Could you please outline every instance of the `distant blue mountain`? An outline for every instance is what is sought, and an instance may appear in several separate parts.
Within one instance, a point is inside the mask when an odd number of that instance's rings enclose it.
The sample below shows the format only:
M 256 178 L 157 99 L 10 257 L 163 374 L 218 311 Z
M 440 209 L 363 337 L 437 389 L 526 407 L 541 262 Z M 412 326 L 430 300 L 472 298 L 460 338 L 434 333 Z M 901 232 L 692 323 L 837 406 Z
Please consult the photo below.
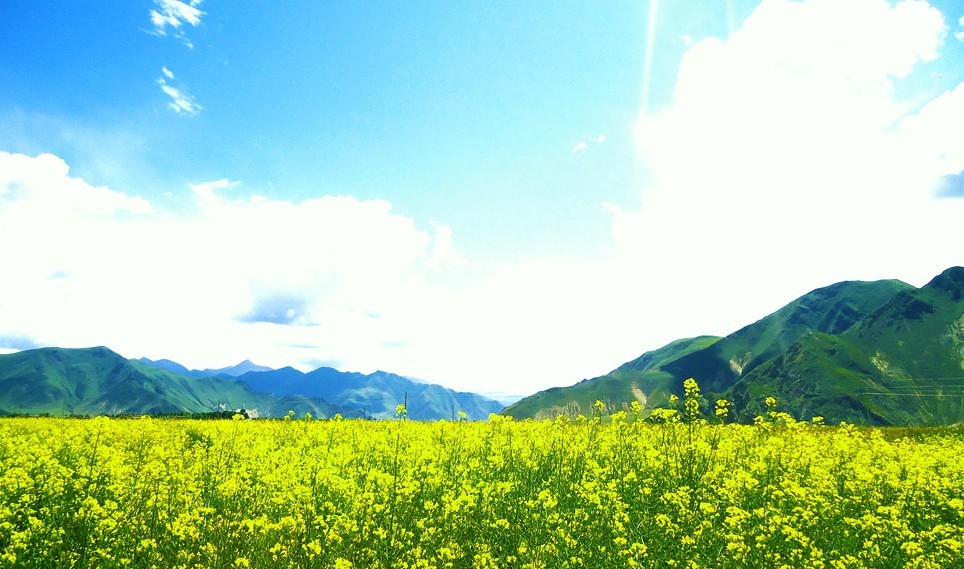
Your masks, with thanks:
M 190 370 L 184 366 L 178 363 L 167 359 L 155 360 L 151 360 L 147 358 L 141 358 L 136 361 L 158 368 L 196 378 L 211 377 L 236 377 L 252 371 L 259 372 L 270 371 L 274 368 L 253 364 L 250 360 L 245 360 L 237 365 L 218 369 Z
M 191 371 L 184 366 L 176 362 L 167 359 L 155 360 L 151 360 L 147 358 L 138 358 L 136 361 L 170 372 L 191 376 Z
M 489 414 L 499 412 L 504 406 L 497 401 L 473 393 L 459 392 L 434 384 L 421 383 L 405 377 L 382 371 L 366 375 L 352 372 L 342 372 L 326 366 L 307 373 L 289 367 L 276 370 L 246 373 L 236 378 L 254 391 L 271 394 L 277 397 L 296 394 L 323 400 L 335 406 L 357 410 L 373 418 L 389 418 L 395 416 L 397 404 L 406 403 L 408 418 L 418 420 L 457 419 L 459 411 L 464 412 L 468 419 L 478 420 L 487 418 Z
M 459 411 L 464 412 L 469 420 L 481 420 L 504 409 L 504 405 L 496 400 L 472 393 L 455 391 L 438 385 L 425 383 L 383 371 L 377 371 L 368 375 L 352 372 L 342 372 L 329 367 L 322 367 L 308 373 L 289 367 L 274 369 L 256 365 L 248 360 L 229 368 L 197 370 L 189 370 L 181 364 L 168 360 L 152 361 L 141 357 L 140 362 L 169 371 L 196 378 L 211 378 L 236 379 L 253 391 L 278 397 L 301 396 L 324 401 L 338 408 L 373 418 L 391 418 L 395 416 L 397 404 L 407 403 L 407 416 L 415 420 L 457 419 Z

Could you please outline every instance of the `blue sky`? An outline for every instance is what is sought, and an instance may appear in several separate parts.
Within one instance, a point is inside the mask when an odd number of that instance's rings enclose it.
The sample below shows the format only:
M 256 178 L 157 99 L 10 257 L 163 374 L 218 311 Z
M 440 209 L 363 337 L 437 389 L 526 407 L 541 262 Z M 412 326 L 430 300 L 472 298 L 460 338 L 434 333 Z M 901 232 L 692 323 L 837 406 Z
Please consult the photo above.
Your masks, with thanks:
M 331 366 L 363 372 L 379 368 L 475 391 L 522 394 L 604 373 L 640 353 L 681 336 L 729 332 L 814 288 L 844 279 L 900 278 L 918 286 L 947 266 L 964 263 L 961 238 L 964 109 L 964 7 L 958 2 L 887 2 L 882 0 L 721 2 L 489 3 L 468 7 L 448 2 L 237 2 L 159 0 L 111 3 L 16 2 L 0 11 L 0 231 L 10 273 L 0 293 L 0 350 L 43 345 L 107 345 L 131 357 L 172 358 L 193 367 L 218 367 L 249 358 L 268 365 Z
M 65 4 L 12 6 L 4 41 L 4 75 L 12 79 L 2 96 L 5 109 L 21 111 L 24 134 L 23 151 L 58 151 L 85 180 L 152 197 L 194 181 L 226 177 L 243 180 L 244 190 L 301 200 L 321 193 L 390 199 L 396 211 L 421 219 L 436 219 L 455 224 L 480 254 L 500 259 L 508 248 L 520 254 L 555 248 L 563 239 L 567 247 L 594 246 L 606 236 L 606 220 L 597 202 L 632 200 L 635 192 L 630 123 L 638 109 L 646 8 L 634 2 L 601 9 L 588 5 L 575 8 L 542 3 L 503 3 L 469 10 L 449 3 L 327 3 L 307 1 L 276 7 L 254 2 L 200 4 L 199 25 L 153 27 L 147 16 L 151 3 L 135 2 L 115 7 Z M 172 113 L 157 81 L 162 80 L 190 96 L 198 111 Z M 50 133 L 50 121 L 65 129 L 93 130 L 125 148 L 104 148 L 103 142 Z M 579 142 L 602 135 L 615 144 L 576 157 L 570 152 Z M 108 155 L 83 163 L 86 155 Z

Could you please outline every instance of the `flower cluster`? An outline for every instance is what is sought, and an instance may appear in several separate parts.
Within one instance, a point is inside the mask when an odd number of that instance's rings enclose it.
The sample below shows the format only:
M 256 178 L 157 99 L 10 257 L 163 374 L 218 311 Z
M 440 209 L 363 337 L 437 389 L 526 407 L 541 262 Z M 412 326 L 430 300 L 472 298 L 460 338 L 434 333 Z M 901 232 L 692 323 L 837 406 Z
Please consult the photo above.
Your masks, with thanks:
M 888 431 L 787 422 L 741 425 L 679 420 L 660 423 L 635 420 L 636 410 L 611 421 L 388 421 L 204 421 L 144 419 L 0 419 L 0 567 L 246 567 L 429 568 L 508 567 L 531 568 L 618 567 L 960 567 L 964 554 L 964 436 L 960 430 Z M 699 388 L 687 386 L 683 418 L 693 418 L 688 404 Z M 717 402 L 715 416 L 722 417 L 730 405 Z

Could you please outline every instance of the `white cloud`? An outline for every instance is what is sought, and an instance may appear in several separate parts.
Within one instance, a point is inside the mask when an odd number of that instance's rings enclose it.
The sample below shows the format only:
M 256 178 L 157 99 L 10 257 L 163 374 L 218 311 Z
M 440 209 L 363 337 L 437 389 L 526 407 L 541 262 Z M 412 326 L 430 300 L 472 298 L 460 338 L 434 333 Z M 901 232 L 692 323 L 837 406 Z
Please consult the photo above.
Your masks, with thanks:
M 961 142 L 960 125 L 964 124 L 964 82 L 952 90 L 944 92 L 926 104 L 915 114 L 903 118 L 900 122 L 894 136 L 903 154 L 903 162 L 907 172 L 920 176 L 924 179 L 957 173 L 964 169 L 964 146 Z
M 696 44 L 682 60 L 672 106 L 661 114 L 641 117 L 638 126 L 640 144 L 658 177 L 657 185 L 677 185 L 676 193 L 717 187 L 730 199 L 737 193 L 744 196 L 772 195 L 800 192 L 840 195 L 834 186 L 868 187 L 869 178 L 886 178 L 878 162 L 898 150 L 883 133 L 909 110 L 891 97 L 892 81 L 909 73 L 915 63 L 934 58 L 945 29 L 939 12 L 922 3 L 900 3 L 895 6 L 876 0 L 842 3 L 822 0 L 800 3 L 775 0 L 763 3 L 738 32 L 725 42 L 712 38 Z
M 218 190 L 235 187 L 239 185 L 239 182 L 225 179 L 221 179 L 215 181 L 203 183 L 189 184 L 190 189 L 199 196 L 206 199 L 214 199 L 214 192 Z
M 8 215 L 13 213 L 27 217 L 43 213 L 50 216 L 68 216 L 77 215 L 99 217 L 110 216 L 122 213 L 139 214 L 153 214 L 153 209 L 148 201 L 103 187 L 93 187 L 77 179 L 67 177 L 69 168 L 63 160 L 51 154 L 44 154 L 34 158 L 0 151 L 0 210 Z
M 964 31 L 958 31 L 955 35 L 956 39 L 960 41 L 964 41 Z M 958 21 L 958 26 L 964 28 L 964 16 L 962 16 Z
M 432 227 L 434 231 L 433 246 L 431 253 L 426 263 L 430 267 L 437 270 L 452 267 L 465 267 L 468 263 L 465 254 L 455 246 L 453 236 L 452 228 L 448 225 L 433 223 Z
M 855 148 L 867 156 L 875 153 L 855 146 L 853 137 L 887 128 L 906 111 L 890 97 L 892 79 L 908 74 L 916 62 L 934 58 L 944 30 L 940 13 L 923 3 L 901 3 L 893 7 L 884 1 L 791 3 L 777 0 L 762 3 L 742 28 L 726 42 L 713 38 L 697 43 L 683 58 L 671 109 L 658 117 L 643 117 L 639 125 L 643 149 L 666 177 L 719 177 L 721 173 L 770 179 L 779 172 L 786 173 L 807 159 L 820 165 L 837 160 L 853 161 Z M 700 168 L 692 168 L 691 155 L 711 160 Z M 712 180 L 688 180 L 691 185 Z M 726 148 L 740 149 L 736 156 Z
M 578 153 L 583 152 L 588 149 L 588 145 L 585 141 L 580 141 L 572 148 L 571 153 L 575 154 Z
M 909 74 L 917 63 L 934 59 L 947 31 L 940 13 L 925 3 L 863 0 L 853 2 L 768 0 L 762 3 L 741 28 L 726 40 L 711 38 L 693 45 L 682 60 L 672 103 L 659 113 L 641 115 L 636 128 L 641 155 L 653 176 L 652 186 L 642 193 L 642 209 L 632 212 L 614 212 L 614 233 L 618 254 L 628 260 L 645 259 L 648 270 L 639 271 L 648 292 L 688 306 L 713 332 L 738 324 L 718 306 L 736 302 L 761 316 L 791 289 L 799 293 L 840 279 L 900 277 L 918 281 L 962 260 L 957 227 L 962 214 L 960 205 L 932 201 L 933 185 L 940 176 L 964 169 L 960 136 L 962 87 L 937 98 L 917 112 L 894 96 L 893 84 Z
M 328 196 L 296 203 L 264 198 L 230 198 L 221 194 L 243 186 L 226 180 L 192 185 L 196 208 L 184 214 L 154 210 L 149 202 L 72 178 L 64 161 L 51 155 L 32 157 L 0 152 L 0 240 L 6 269 L 0 283 L 0 336 L 23 337 L 42 345 L 84 346 L 104 344 L 130 356 L 171 357 L 192 366 L 207 367 L 250 357 L 270 365 L 302 365 L 325 358 L 343 361 L 352 368 L 401 366 L 384 339 L 397 337 L 409 327 L 397 315 L 429 310 L 432 300 L 425 277 L 459 261 L 448 227 L 436 226 L 433 234 L 417 227 L 412 219 L 392 213 L 389 202 Z
M 169 96 L 172 100 L 168 103 L 168 107 L 178 113 L 183 113 L 190 116 L 198 114 L 203 107 L 197 104 L 189 93 L 178 88 L 162 83 L 161 86 L 162 91 Z
M 182 113 L 188 116 L 196 116 L 204 108 L 196 102 L 194 98 L 180 82 L 175 85 L 169 84 L 169 81 L 177 81 L 172 71 L 165 67 L 162 67 L 162 73 L 164 77 L 158 79 L 157 82 L 165 94 L 171 99 L 166 106 L 180 115 Z
M 192 27 L 198 27 L 204 14 L 199 8 L 203 0 L 190 0 L 186 2 L 179 0 L 154 0 L 155 9 L 150 9 L 149 14 L 154 34 L 164 36 L 171 34 L 182 41 L 188 47 L 193 49 L 193 45 L 184 34 L 183 26 L 188 25 Z

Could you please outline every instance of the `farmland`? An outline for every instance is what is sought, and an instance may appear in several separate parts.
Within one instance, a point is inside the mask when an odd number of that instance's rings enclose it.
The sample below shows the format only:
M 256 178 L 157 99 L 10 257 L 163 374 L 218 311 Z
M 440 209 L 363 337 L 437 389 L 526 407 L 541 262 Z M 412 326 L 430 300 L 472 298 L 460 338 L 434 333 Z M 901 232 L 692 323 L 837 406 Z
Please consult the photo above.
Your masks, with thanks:
M 885 430 L 796 422 L 772 408 L 752 426 L 693 418 L 687 406 L 663 416 L 664 422 L 637 421 L 633 411 L 579 418 L 520 422 L 496 415 L 487 422 L 442 422 L 285 419 L 272 421 L 16 418 L 0 420 L 0 567 L 530 567 L 961 567 L 964 556 L 964 432 L 958 429 Z

